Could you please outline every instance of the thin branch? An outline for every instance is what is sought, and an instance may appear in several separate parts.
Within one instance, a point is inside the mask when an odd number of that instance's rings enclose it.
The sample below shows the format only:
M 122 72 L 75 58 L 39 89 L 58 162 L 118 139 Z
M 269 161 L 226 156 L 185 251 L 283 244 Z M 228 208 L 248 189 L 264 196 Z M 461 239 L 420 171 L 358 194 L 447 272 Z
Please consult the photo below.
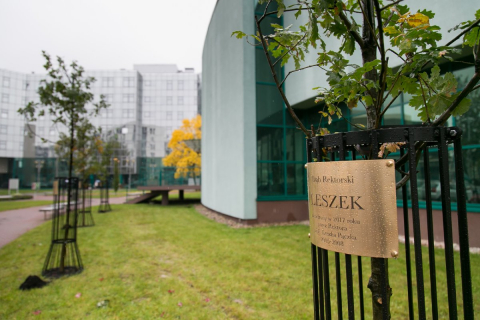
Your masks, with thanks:
M 395 51 L 391 49 L 387 49 L 387 51 L 391 51 L 393 53 L 398 57 L 405 63 L 407 63 L 407 61 L 401 56 L 396 52 Z
M 480 88 L 480 85 L 476 85 L 476 86 L 472 88 L 472 91 L 476 90 Z
M 272 73 L 275 82 L 281 96 L 290 114 L 294 120 L 299 126 L 300 128 L 309 139 L 311 135 L 308 129 L 306 129 L 302 122 L 298 118 L 291 106 L 281 86 L 274 68 L 271 61 L 263 35 L 261 30 L 260 23 L 255 15 L 256 26 L 259 33 L 259 37 L 262 43 L 262 45 L 267 61 Z
M 446 46 L 450 46 L 452 44 L 461 37 L 472 29 L 477 25 L 480 23 L 480 19 L 479 19 L 475 21 L 471 26 L 464 30 L 449 42 L 446 45 Z
M 374 1 L 374 4 L 377 18 L 378 32 L 378 38 L 380 43 L 380 47 L 378 47 L 380 52 L 381 60 L 381 67 L 379 79 L 380 81 L 380 89 L 378 95 L 379 98 L 377 102 L 377 110 L 380 111 L 383 103 L 383 92 L 385 92 L 386 82 L 387 65 L 387 61 L 385 56 L 384 35 L 383 31 L 382 24 L 381 10 L 378 1 Z
M 451 115 L 451 114 L 458 106 L 463 99 L 476 87 L 478 87 L 477 84 L 479 82 L 480 78 L 480 70 L 478 70 L 471 79 L 461 92 L 459 96 L 453 101 L 449 108 L 442 113 L 439 118 L 436 119 L 432 124 L 435 126 L 443 125 L 448 119 Z
M 325 70 L 317 64 L 313 64 L 315 65 L 311 65 L 303 67 L 299 69 L 293 70 L 289 72 L 288 73 L 280 83 L 280 85 L 284 85 L 283 84 L 290 74 L 303 70 L 314 67 L 318 67 L 323 70 Z
M 394 2 L 388 5 L 387 5 L 380 9 L 382 11 L 389 8 L 390 7 L 395 5 L 404 1 L 405 0 L 398 0 Z
M 349 20 L 347 16 L 344 14 L 343 10 L 340 10 L 339 15 L 340 18 L 346 27 L 348 31 L 352 36 L 360 47 L 360 48 L 364 48 L 365 45 L 363 40 L 361 36 L 354 30 L 352 30 L 352 24 Z
M 427 104 L 423 87 L 422 83 L 422 79 L 423 80 L 421 76 L 418 76 L 419 80 L 420 87 L 422 92 L 422 96 L 424 103 L 427 116 L 427 121 L 430 122 L 432 122 L 431 121 L 428 110 Z
M 287 9 L 282 12 L 300 11 L 299 10 L 303 11 L 305 10 L 316 9 L 313 7 L 308 7 L 304 8 L 288 9 Z M 278 13 L 278 11 L 272 11 L 263 14 L 259 21 L 260 22 L 266 17 L 272 15 L 277 15 Z
M 384 109 L 381 113 L 380 112 L 379 118 L 382 118 L 386 112 L 393 103 L 400 95 L 403 92 L 399 92 L 392 100 Z
M 273 63 L 273 67 L 274 66 L 280 61 L 288 54 L 291 52 L 292 52 L 293 49 L 290 49 L 290 47 L 288 51 Z M 300 40 L 294 45 L 291 47 L 293 48 L 297 47 L 300 43 L 301 42 L 305 39 L 306 35 L 305 33 Z M 284 48 L 288 48 L 287 46 L 286 46 L 282 44 L 278 41 L 274 39 L 273 40 L 275 41 L 280 45 L 284 47 Z

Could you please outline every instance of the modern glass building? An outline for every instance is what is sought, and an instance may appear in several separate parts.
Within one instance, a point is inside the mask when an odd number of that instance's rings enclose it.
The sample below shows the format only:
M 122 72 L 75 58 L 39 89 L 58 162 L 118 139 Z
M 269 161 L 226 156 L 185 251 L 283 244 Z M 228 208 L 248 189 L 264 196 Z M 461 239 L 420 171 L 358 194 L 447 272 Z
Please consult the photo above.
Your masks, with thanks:
M 231 37 L 232 32 L 239 30 L 249 34 L 255 34 L 255 15 L 260 16 L 264 13 L 264 6 L 257 5 L 258 1 L 219 0 L 217 4 L 210 23 L 204 46 L 202 77 L 202 119 L 203 123 L 202 144 L 202 203 L 211 209 L 236 219 L 251 223 L 303 220 L 308 219 L 306 176 L 304 167 L 306 160 L 305 138 L 288 113 L 275 85 L 262 48 Z M 477 160 L 480 145 L 475 122 L 479 120 L 480 92 L 471 98 L 470 111 L 461 117 L 450 119 L 448 125 L 460 126 L 464 133 L 463 139 L 469 211 L 480 211 L 480 178 Z M 312 88 L 326 85 L 326 77 L 316 69 L 309 69 L 291 75 L 284 83 L 283 88 L 291 104 L 306 127 L 318 126 L 321 119 L 318 113 L 323 106 L 315 103 L 315 93 Z M 445 0 L 427 4 L 436 15 L 433 23 L 441 25 L 446 39 L 452 38 L 446 31 L 455 25 L 450 16 L 469 18 L 479 5 L 473 1 L 468 1 L 460 6 L 453 7 Z M 382 126 L 421 124 L 416 110 L 409 106 L 410 97 L 406 94 L 399 97 L 385 115 Z M 334 120 L 328 127 L 331 133 L 357 130 L 351 123 L 366 123 L 365 110 L 360 107 L 350 110 L 344 106 L 342 110 L 346 119 Z M 459 91 L 473 71 L 472 56 L 467 52 L 455 61 L 441 65 L 442 72 L 452 71 L 459 81 Z M 271 23 L 288 26 L 298 24 L 293 14 L 279 18 L 272 16 L 263 21 L 262 30 L 265 35 L 272 32 Z M 283 69 L 277 66 L 277 74 L 285 75 L 295 67 L 288 63 Z M 306 65 L 314 63 L 316 56 L 314 52 L 306 57 Z M 406 1 L 413 11 L 423 4 L 412 1 Z M 360 65 L 360 56 L 354 56 L 351 61 Z M 323 39 L 333 46 L 337 39 Z M 439 192 L 438 188 L 432 191 L 434 199 Z M 420 187 L 420 198 L 425 196 Z M 436 208 L 440 208 L 441 203 L 435 202 Z M 434 162 L 432 168 L 439 165 Z
M 101 128 L 105 138 L 116 136 L 121 144 L 120 170 L 124 181 L 129 176 L 143 184 L 160 184 L 162 171 L 161 159 L 165 156 L 172 131 L 181 126 L 183 119 L 197 116 L 199 106 L 198 99 L 200 87 L 199 76 L 190 68 L 181 71 L 174 64 L 152 64 L 150 65 L 134 65 L 133 70 L 110 70 L 86 71 L 86 76 L 92 76 L 97 80 L 91 87 L 91 91 L 98 100 L 102 94 L 110 107 L 102 111 L 98 117 L 90 119 L 94 125 Z M 40 82 L 46 76 L 38 74 L 26 74 L 0 69 L 0 188 L 7 188 L 9 178 L 19 177 L 21 186 L 26 187 L 37 179 L 37 171 L 34 161 L 44 161 L 39 174 L 43 181 L 50 180 L 61 172 L 64 165 L 56 157 L 54 146 L 61 132 L 66 132 L 66 128 L 53 124 L 48 113 L 33 123 L 27 123 L 17 111 L 31 101 L 38 102 L 39 98 L 37 92 Z M 44 143 L 39 137 L 47 139 Z M 94 107 L 87 105 L 87 110 Z

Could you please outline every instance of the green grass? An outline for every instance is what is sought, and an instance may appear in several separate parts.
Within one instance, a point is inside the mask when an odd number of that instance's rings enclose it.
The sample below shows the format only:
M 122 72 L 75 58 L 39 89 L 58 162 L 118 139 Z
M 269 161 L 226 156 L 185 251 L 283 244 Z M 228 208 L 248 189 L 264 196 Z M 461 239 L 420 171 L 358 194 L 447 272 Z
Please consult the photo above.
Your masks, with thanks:
M 96 226 L 78 230 L 78 241 L 85 267 L 84 273 L 54 281 L 44 288 L 23 292 L 17 289 L 28 275 L 39 275 L 47 252 L 51 226 L 48 222 L 30 231 L 0 250 L 0 319 L 81 319 L 85 318 L 102 319 L 313 319 L 310 248 L 307 226 L 292 226 L 234 229 L 207 219 L 188 206 L 176 205 L 165 207 L 153 205 L 112 205 L 113 211 L 106 214 L 94 214 Z M 393 289 L 392 306 L 392 319 L 406 319 L 408 314 L 404 276 L 404 261 L 402 257 L 390 261 L 390 277 Z M 474 297 L 480 297 L 478 272 L 480 259 L 478 255 L 472 255 Z M 369 293 L 367 288 L 369 259 L 364 258 L 364 286 L 367 314 L 370 308 Z M 332 277 L 332 306 L 335 306 L 334 259 L 330 258 Z M 445 283 L 443 267 L 439 264 L 438 281 Z M 97 308 L 96 303 L 109 299 L 108 308 Z M 437 258 L 441 261 L 442 250 L 437 250 Z M 344 297 L 344 311 L 348 308 Z M 441 307 L 444 311 L 447 307 L 444 302 Z M 41 315 L 32 314 L 40 309 Z M 74 296 L 81 292 L 80 299 Z
M 20 209 L 33 207 L 40 206 L 45 206 L 50 205 L 52 204 L 52 200 L 23 200 L 19 201 L 1 201 L 0 204 L 0 212 L 5 211 Z

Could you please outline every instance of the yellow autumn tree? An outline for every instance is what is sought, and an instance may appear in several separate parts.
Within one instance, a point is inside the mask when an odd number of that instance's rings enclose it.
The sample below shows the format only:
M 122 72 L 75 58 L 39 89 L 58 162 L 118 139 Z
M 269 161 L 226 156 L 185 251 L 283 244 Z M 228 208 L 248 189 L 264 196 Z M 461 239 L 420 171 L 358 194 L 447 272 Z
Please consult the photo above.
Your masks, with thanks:
M 171 149 L 171 153 L 163 159 L 163 165 L 171 167 L 176 167 L 176 171 L 174 177 L 177 179 L 181 177 L 191 177 L 195 179 L 200 176 L 201 170 L 201 159 L 200 152 L 197 152 L 188 147 L 185 141 L 190 140 L 201 139 L 201 116 L 197 115 L 196 117 L 190 120 L 185 118 L 182 122 L 182 126 L 178 129 L 173 131 L 171 140 L 169 142 L 167 147 Z

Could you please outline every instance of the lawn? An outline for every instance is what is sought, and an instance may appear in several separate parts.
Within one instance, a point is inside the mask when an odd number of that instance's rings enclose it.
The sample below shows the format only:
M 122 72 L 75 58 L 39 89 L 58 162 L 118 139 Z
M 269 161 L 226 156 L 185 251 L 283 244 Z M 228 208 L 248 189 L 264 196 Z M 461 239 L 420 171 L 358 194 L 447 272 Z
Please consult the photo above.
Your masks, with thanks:
M 53 281 L 45 288 L 22 292 L 18 288 L 28 275 L 39 275 L 47 252 L 51 226 L 48 222 L 30 231 L 0 250 L 0 319 L 80 319 L 89 317 L 95 319 L 152 319 L 156 318 L 177 319 L 313 319 L 310 249 L 307 225 L 235 229 L 209 220 L 198 213 L 191 206 L 173 205 L 166 207 L 154 205 L 112 205 L 113 211 L 106 214 L 95 214 L 95 226 L 78 230 L 78 241 L 85 269 L 81 274 Z M 392 305 L 393 319 L 407 319 L 406 291 L 403 279 L 404 259 L 390 260 L 390 274 L 393 290 Z M 480 260 L 478 255 L 472 255 L 472 275 L 478 274 Z M 479 279 L 474 276 L 474 297 L 480 296 Z M 364 282 L 368 281 L 368 259 L 364 258 Z M 108 299 L 108 307 L 97 308 L 97 303 Z M 371 308 L 365 283 L 366 310 Z M 444 278 L 439 270 L 439 282 Z M 442 249 L 436 253 L 441 258 Z M 332 290 L 332 304 L 335 296 Z M 442 310 L 448 307 L 444 304 Z
M 0 212 L 5 211 L 27 208 L 39 206 L 47 206 L 52 204 L 52 200 L 17 200 L 15 201 L 0 201 Z

